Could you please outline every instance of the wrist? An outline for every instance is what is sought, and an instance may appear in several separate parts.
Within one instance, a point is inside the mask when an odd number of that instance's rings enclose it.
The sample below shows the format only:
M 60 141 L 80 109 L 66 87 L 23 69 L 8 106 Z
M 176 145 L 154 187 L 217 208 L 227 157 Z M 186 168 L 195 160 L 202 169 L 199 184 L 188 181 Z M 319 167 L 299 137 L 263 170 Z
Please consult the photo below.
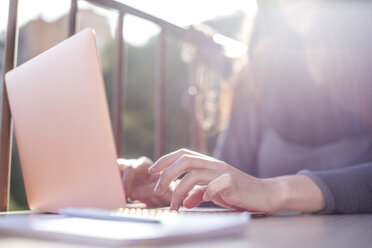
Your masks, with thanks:
M 315 182 L 314 182 L 308 177 L 304 175 L 292 175 L 290 176 L 285 176 L 274 178 L 273 179 L 276 183 L 277 190 L 276 194 L 277 207 L 276 211 L 288 211 L 311 212 L 315 212 L 320 211 L 325 208 L 326 202 L 325 198 L 322 192 Z
M 268 194 L 269 196 L 269 201 L 268 203 L 269 207 L 268 209 L 270 214 L 280 211 L 285 211 L 288 204 L 290 196 L 290 187 L 288 184 L 287 180 L 286 180 L 282 177 L 276 177 L 274 178 L 265 179 L 267 182 L 269 186 L 269 190 L 270 194 Z
M 291 207 L 293 195 L 293 186 L 291 179 L 287 176 L 280 176 L 282 177 L 277 177 L 272 179 L 276 182 L 276 193 L 275 191 L 277 204 L 276 207 L 276 212 L 281 211 L 286 211 L 290 209 Z

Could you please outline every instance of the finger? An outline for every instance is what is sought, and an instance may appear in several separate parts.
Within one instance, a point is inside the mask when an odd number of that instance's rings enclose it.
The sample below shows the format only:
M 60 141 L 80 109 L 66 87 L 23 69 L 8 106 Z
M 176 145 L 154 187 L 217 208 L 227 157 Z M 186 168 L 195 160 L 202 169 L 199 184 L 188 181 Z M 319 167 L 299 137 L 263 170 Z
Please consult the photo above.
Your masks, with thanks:
M 136 161 L 136 159 L 127 159 L 119 158 L 118 160 L 117 158 L 117 162 L 119 165 L 128 166 L 132 166 Z
M 117 159 L 117 162 L 122 176 L 122 180 L 125 192 L 127 195 L 127 197 L 131 197 L 131 192 L 135 181 L 138 181 L 138 177 L 142 178 L 146 178 L 147 181 L 149 173 L 147 172 L 147 168 L 151 165 L 152 161 L 146 157 L 141 157 L 138 159 L 125 159 L 121 158 Z M 158 179 L 154 177 L 152 181 L 156 181 Z M 146 167 L 144 168 L 141 167 Z
M 193 208 L 199 206 L 203 201 L 203 194 L 205 193 L 206 189 L 206 187 L 204 186 L 202 187 L 198 187 L 190 192 L 190 194 L 185 198 L 183 202 L 183 206 L 187 208 Z
M 132 191 L 132 187 L 135 175 L 134 170 L 131 166 L 129 166 L 125 168 L 123 172 L 122 179 L 124 190 L 126 197 L 132 198 L 131 197 Z
M 233 191 L 232 187 L 234 182 L 230 174 L 224 174 L 212 181 L 208 184 L 205 192 L 203 195 L 203 200 L 206 201 L 211 201 L 216 204 L 223 207 L 228 208 L 236 208 L 238 207 L 233 204 L 232 204 L 225 199 L 226 194 L 227 194 L 231 191 Z
M 144 199 L 138 200 L 140 201 L 144 203 L 145 203 L 148 208 L 163 207 L 168 206 L 169 204 L 169 200 L 167 203 L 162 197 L 156 196 L 151 196 L 151 197 Z
M 153 192 L 152 194 L 154 185 L 148 184 L 150 185 L 147 185 L 136 188 L 136 190 L 132 193 L 133 199 L 140 201 L 144 203 L 149 207 L 160 207 L 169 206 L 170 201 L 171 197 L 171 193 L 170 190 L 165 194 L 161 196 L 154 195 Z
M 151 189 L 154 187 L 154 182 L 153 184 L 149 184 L 135 187 L 134 189 L 133 187 L 132 194 L 133 200 L 146 201 L 146 199 L 149 199 L 154 196 Z
M 230 189 L 233 183 L 233 180 L 230 174 L 224 174 L 209 183 L 207 186 L 206 192 L 204 193 L 203 198 L 204 201 L 209 201 L 213 199 L 217 194 L 223 191 L 228 190 Z
M 136 168 L 140 167 L 142 168 L 146 168 L 146 170 L 153 164 L 152 160 L 144 156 L 143 156 L 139 158 L 135 160 L 135 161 L 132 165 L 132 167 Z
M 162 157 L 155 162 L 149 169 L 149 173 L 154 174 L 156 174 L 167 168 L 183 155 L 188 154 L 195 154 L 195 153 L 189 150 L 185 149 L 181 149 L 174 152 L 168 154 Z
M 141 184 L 145 183 L 154 182 L 158 180 L 159 176 L 155 176 L 151 174 L 148 172 L 148 168 L 152 165 L 152 161 L 146 157 L 142 157 L 138 159 L 138 161 L 135 166 L 134 164 L 135 170 L 135 181 Z
M 164 204 L 164 200 L 159 197 L 156 197 L 154 196 L 149 199 L 148 199 L 144 202 L 147 206 L 148 208 L 163 207 L 167 204 Z
M 166 190 L 171 182 L 180 176 L 184 173 L 190 171 L 190 169 L 202 169 L 207 167 L 211 164 L 203 158 L 193 155 L 183 155 L 177 160 L 176 160 L 173 164 L 163 171 L 159 178 L 158 183 L 154 190 L 156 193 L 161 194 Z
M 120 173 L 120 175 L 122 175 L 124 170 L 127 166 L 123 164 L 119 164 L 118 162 L 118 166 Z
M 172 198 L 170 208 L 174 210 L 178 210 L 181 205 L 181 203 L 187 194 L 198 184 L 205 184 L 214 178 L 210 178 L 210 175 L 203 170 L 194 170 L 188 173 L 187 173 L 185 177 L 180 181 L 174 190 L 172 194 Z
M 239 207 L 232 205 L 227 202 L 218 194 L 214 197 L 213 197 L 212 201 L 213 203 L 222 207 L 227 208 L 240 209 Z

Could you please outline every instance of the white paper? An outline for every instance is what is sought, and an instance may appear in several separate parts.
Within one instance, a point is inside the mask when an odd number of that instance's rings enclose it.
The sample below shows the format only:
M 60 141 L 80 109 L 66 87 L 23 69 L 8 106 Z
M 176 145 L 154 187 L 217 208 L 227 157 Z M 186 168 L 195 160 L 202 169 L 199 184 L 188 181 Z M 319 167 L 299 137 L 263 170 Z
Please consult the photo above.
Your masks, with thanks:
M 67 217 L 59 215 L 38 215 L 30 216 L 26 215 L 16 216 L 0 216 L 0 232 L 18 234 L 35 237 L 91 243 L 102 245 L 114 245 L 131 244 L 141 242 L 173 242 L 178 240 L 197 239 L 206 239 L 226 235 L 236 234 L 244 232 L 250 217 L 249 213 L 242 213 L 238 214 L 195 214 L 179 215 L 169 218 L 161 223 L 147 223 L 116 221 L 73 217 Z

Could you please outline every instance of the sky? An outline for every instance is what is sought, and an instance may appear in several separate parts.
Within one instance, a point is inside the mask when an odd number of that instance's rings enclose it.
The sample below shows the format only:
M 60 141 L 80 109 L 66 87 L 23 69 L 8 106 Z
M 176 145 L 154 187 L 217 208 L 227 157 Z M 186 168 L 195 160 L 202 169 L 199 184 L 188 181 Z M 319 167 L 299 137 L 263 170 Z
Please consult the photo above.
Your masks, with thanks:
M 138 9 L 161 18 L 176 25 L 185 27 L 195 23 L 199 23 L 217 16 L 233 14 L 236 10 L 241 10 L 250 15 L 254 15 L 257 7 L 256 0 L 230 0 L 226 1 L 206 0 L 138 0 L 117 0 L 123 3 Z M 20 26 L 33 19 L 40 17 L 47 21 L 53 21 L 57 19 L 68 12 L 70 5 L 70 0 L 19 0 L 18 19 Z M 149 37 L 155 34 L 159 30 L 156 26 L 141 19 L 129 15 L 125 20 L 124 30 L 127 41 L 136 44 L 145 43 Z M 8 4 L 9 0 L 0 0 L 0 32 L 6 29 Z M 108 20 L 111 24 L 115 24 L 115 15 L 108 15 Z M 79 1 L 79 8 L 86 8 L 90 6 L 83 1 Z M 142 33 L 137 31 L 142 29 Z

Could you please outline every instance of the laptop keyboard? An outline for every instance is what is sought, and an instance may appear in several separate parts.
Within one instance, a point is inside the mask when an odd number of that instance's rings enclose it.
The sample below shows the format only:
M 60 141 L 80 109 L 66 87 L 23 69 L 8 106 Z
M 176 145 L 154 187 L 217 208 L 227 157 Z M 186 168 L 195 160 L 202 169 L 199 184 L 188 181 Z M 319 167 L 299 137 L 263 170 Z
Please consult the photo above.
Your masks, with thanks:
M 141 222 L 160 223 L 164 219 L 182 215 L 196 215 L 227 214 L 240 213 L 234 210 L 222 209 L 189 209 L 182 209 L 178 211 L 174 210 L 166 209 L 157 209 L 135 208 L 121 208 L 116 210 L 112 210 L 89 208 L 67 208 L 60 210 L 60 214 L 74 217 L 93 218 L 97 219 L 114 220 L 128 221 Z

